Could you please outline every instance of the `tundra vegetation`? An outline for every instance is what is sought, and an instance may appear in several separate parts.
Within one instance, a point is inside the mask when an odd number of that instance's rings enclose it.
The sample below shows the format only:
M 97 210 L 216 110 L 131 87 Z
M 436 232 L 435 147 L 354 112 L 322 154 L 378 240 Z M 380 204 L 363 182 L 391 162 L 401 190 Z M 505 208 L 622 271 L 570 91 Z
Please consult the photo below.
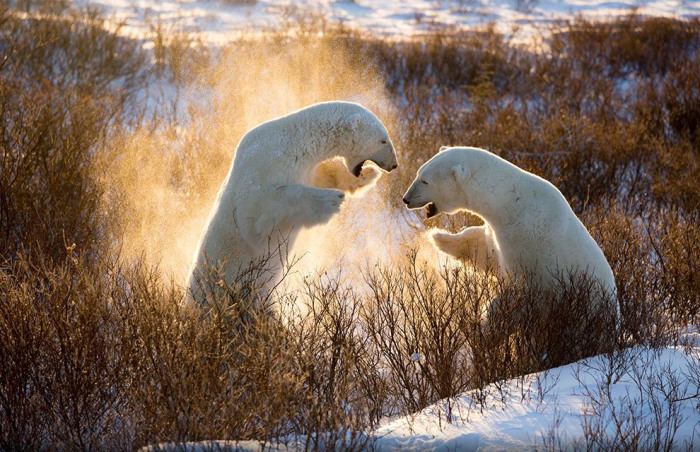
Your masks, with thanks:
M 0 1 L 0 449 L 130 450 L 156 442 L 213 439 L 270 439 L 306 435 L 309 449 L 335 441 L 339 448 L 368 447 L 366 435 L 384 418 L 410 413 L 464 391 L 596 355 L 609 356 L 610 368 L 624 364 L 622 348 L 682 345 L 686 326 L 697 324 L 700 293 L 700 21 L 626 16 L 600 23 L 577 18 L 542 30 L 542 38 L 525 47 L 489 27 L 477 30 L 439 29 L 412 40 L 387 40 L 307 15 L 276 30 L 240 39 L 215 49 L 197 42 L 197 35 L 154 23 L 149 39 L 126 36 L 121 27 L 90 8 L 76 9 L 67 2 Z M 492 275 L 477 275 L 459 268 L 430 269 L 410 251 L 389 263 L 363 269 L 363 288 L 326 276 L 309 277 L 299 290 L 263 300 L 256 298 L 256 277 L 267 264 L 263 258 L 218 290 L 211 305 L 184 305 L 181 281 L 170 269 L 171 257 L 193 250 L 190 219 L 205 215 L 225 174 L 237 140 L 261 119 L 290 109 L 322 100 L 350 99 L 359 92 L 386 123 L 401 158 L 399 172 L 376 187 L 389 200 L 393 215 L 407 215 L 400 199 L 418 167 L 444 144 L 484 147 L 555 183 L 599 243 L 615 274 L 622 318 L 619 332 L 605 315 L 587 312 L 590 284 L 581 275 L 562 275 L 560 292 L 519 287 Z M 476 217 L 423 219 L 423 225 L 450 228 L 479 224 Z M 663 427 L 639 418 L 640 432 L 661 439 L 658 449 L 672 444 L 673 435 L 658 435 Z M 588 422 L 589 444 L 615 444 L 602 437 L 594 412 Z M 487 323 L 479 321 L 495 292 L 501 301 L 498 317 Z M 272 303 L 292 306 L 282 314 L 270 314 Z M 184 251 L 169 243 L 182 234 Z M 154 265 L 153 250 L 167 250 Z M 287 79 L 283 89 L 269 81 Z

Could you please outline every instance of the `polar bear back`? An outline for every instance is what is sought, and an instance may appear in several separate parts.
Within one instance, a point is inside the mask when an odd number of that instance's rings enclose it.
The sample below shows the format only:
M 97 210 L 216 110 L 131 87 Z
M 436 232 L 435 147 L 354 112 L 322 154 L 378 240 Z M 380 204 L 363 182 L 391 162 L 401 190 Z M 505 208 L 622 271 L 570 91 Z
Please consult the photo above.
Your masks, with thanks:
M 575 272 L 585 273 L 597 280 L 611 293 L 615 292 L 614 276 L 605 256 L 585 226 L 575 214 L 562 194 L 554 185 L 538 176 L 518 168 L 522 172 L 514 193 L 504 201 L 504 209 L 513 208 L 524 199 L 526 207 L 517 209 L 521 213 L 514 222 L 502 225 L 498 234 L 504 270 L 518 273 L 521 269 L 535 270 L 540 275 L 543 282 L 554 282 L 562 273 Z

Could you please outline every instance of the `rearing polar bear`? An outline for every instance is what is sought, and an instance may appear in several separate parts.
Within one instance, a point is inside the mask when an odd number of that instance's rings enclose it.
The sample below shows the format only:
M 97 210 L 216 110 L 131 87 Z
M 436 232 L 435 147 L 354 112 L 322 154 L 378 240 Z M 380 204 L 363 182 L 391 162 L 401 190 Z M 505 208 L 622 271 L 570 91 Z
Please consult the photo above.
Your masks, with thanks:
M 485 222 L 484 226 L 469 227 L 456 234 L 434 229 L 432 236 L 435 245 L 443 252 L 455 258 L 472 262 L 477 268 L 494 267 L 505 275 L 520 275 L 527 273 L 535 275 L 545 287 L 556 284 L 557 278 L 570 272 L 584 272 L 601 286 L 607 297 L 615 297 L 616 289 L 613 273 L 603 253 L 557 188 L 549 182 L 522 169 L 486 150 L 467 147 L 442 147 L 440 152 L 419 168 L 416 178 L 402 199 L 410 210 L 426 207 L 429 218 L 441 213 L 453 214 L 459 211 L 469 211 L 481 217 Z M 620 307 L 616 305 L 618 319 Z
M 215 266 L 227 284 L 255 260 L 269 254 L 284 253 L 291 248 L 300 229 L 326 223 L 338 212 L 347 192 L 351 193 L 376 180 L 378 174 L 372 167 L 362 168 L 366 161 L 373 162 L 387 173 L 397 168 L 397 158 L 386 128 L 374 114 L 359 104 L 335 101 L 316 104 L 262 124 L 249 131 L 240 141 L 230 170 L 221 188 L 199 243 L 189 275 L 189 290 L 196 301 L 205 301 L 207 291 L 202 286 L 209 277 L 210 267 Z M 274 280 L 279 276 L 281 263 L 273 262 L 265 279 Z

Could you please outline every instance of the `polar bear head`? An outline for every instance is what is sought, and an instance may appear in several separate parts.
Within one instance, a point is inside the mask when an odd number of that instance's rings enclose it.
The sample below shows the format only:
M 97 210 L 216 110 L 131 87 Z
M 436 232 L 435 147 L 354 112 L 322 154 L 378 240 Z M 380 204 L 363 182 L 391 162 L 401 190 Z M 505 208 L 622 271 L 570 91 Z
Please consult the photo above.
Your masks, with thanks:
M 484 151 L 473 148 L 449 148 L 443 146 L 438 153 L 419 168 L 416 178 L 405 194 L 403 200 L 409 209 L 415 209 L 426 208 L 428 219 L 442 213 L 451 214 L 461 210 L 472 210 L 470 200 L 470 191 L 467 186 L 475 173 L 477 168 L 481 168 L 479 153 Z
M 348 168 L 354 176 L 359 177 L 363 164 L 367 161 L 373 162 L 381 169 L 386 172 L 390 172 L 398 166 L 395 150 L 385 126 L 373 113 L 358 104 L 354 104 L 352 112 L 347 116 L 346 121 L 349 142 L 344 148 L 342 156 Z

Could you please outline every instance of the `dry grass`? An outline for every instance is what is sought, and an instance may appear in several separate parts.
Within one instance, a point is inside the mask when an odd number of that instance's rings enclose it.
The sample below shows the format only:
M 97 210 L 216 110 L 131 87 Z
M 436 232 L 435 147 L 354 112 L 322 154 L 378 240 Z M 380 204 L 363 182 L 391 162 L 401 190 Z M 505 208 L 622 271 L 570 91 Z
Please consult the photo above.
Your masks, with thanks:
M 2 116 L 0 184 L 0 256 L 12 260 L 16 253 L 32 250 L 47 259 L 61 261 L 66 254 L 66 247 L 74 245 L 87 254 L 97 249 L 104 236 L 104 229 L 97 215 L 101 198 L 100 175 L 96 163 L 95 151 L 104 144 L 113 123 L 123 121 L 137 90 L 144 82 L 145 58 L 137 42 L 118 38 L 112 31 L 105 31 L 105 21 L 94 12 L 66 10 L 58 3 L 42 11 L 41 16 L 22 20 L 4 6 L 0 5 L 0 26 L 3 32 L 0 41 L 4 56 L 0 68 L 0 112 Z
M 267 439 L 306 435 L 308 449 L 368 447 L 366 436 L 352 434 L 373 428 L 384 416 L 409 413 L 470 388 L 635 344 L 655 346 L 678 341 L 678 328 L 697 321 L 700 296 L 698 247 L 700 223 L 698 56 L 700 23 L 628 16 L 604 26 L 579 19 L 559 26 L 537 52 L 520 48 L 489 28 L 476 32 L 443 31 L 430 34 L 423 42 L 388 42 L 314 19 L 300 27 L 234 43 L 216 56 L 160 29 L 152 61 L 133 40 L 118 37 L 94 11 L 74 11 L 65 5 L 27 2 L 22 9 L 42 13 L 21 20 L 5 2 L 0 8 L 0 48 L 7 49 L 0 72 L 0 449 L 36 449 L 50 444 L 57 449 L 133 449 L 152 442 L 210 439 Z M 591 312 L 589 280 L 564 274 L 558 291 L 539 290 L 459 269 L 430 270 L 413 257 L 364 271 L 365 286 L 352 288 L 326 276 L 305 280 L 301 292 L 284 294 L 278 302 L 291 306 L 279 316 L 257 298 L 253 267 L 230 287 L 214 291 L 212 304 L 195 308 L 182 304 L 182 290 L 150 262 L 159 261 L 171 272 L 170 259 L 192 250 L 168 243 L 181 235 L 192 242 L 230 160 L 232 148 L 245 130 L 261 120 L 286 112 L 269 109 L 270 97 L 251 105 L 251 93 L 284 79 L 285 84 L 263 95 L 287 99 L 282 111 L 330 98 L 358 98 L 381 113 L 401 154 L 401 173 L 382 189 L 395 209 L 416 168 L 445 143 L 485 147 L 552 181 L 564 193 L 602 247 L 615 273 L 622 314 L 621 330 L 615 330 L 607 311 Z M 153 80 L 176 87 L 175 103 L 146 111 L 138 99 Z M 205 93 L 203 102 L 183 111 L 188 92 Z M 498 313 L 482 321 L 495 295 L 500 301 Z M 425 223 L 456 227 L 439 218 Z M 274 60 L 274 73 L 258 62 Z M 146 241 L 164 229 L 166 239 Z M 161 257 L 139 256 L 161 249 Z M 594 444 L 606 441 L 590 432 Z

